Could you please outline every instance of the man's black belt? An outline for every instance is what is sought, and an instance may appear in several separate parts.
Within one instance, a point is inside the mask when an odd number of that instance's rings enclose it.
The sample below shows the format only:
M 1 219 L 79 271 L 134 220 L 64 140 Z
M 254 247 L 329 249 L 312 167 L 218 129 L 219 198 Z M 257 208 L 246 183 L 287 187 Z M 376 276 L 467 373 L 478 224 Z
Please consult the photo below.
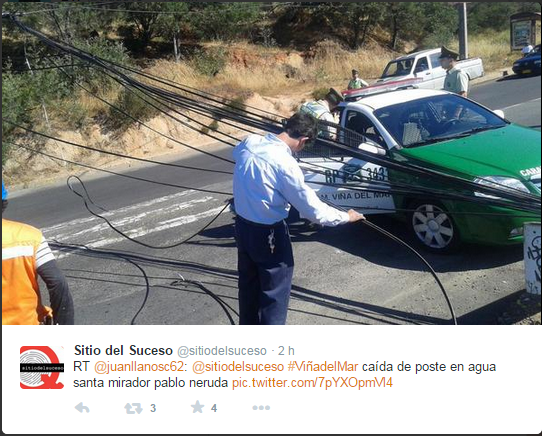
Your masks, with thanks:
M 275 228 L 284 224 L 284 220 L 279 221 L 279 222 L 272 224 L 264 224 L 253 222 L 244 218 L 237 214 L 235 218 L 249 225 L 257 227 L 266 228 L 268 229 Z

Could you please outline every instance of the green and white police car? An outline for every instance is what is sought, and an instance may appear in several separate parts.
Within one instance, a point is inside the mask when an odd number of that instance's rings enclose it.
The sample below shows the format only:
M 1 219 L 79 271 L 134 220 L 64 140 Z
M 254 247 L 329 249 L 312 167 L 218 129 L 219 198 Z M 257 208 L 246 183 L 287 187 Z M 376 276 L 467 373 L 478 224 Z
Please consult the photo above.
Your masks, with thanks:
M 341 104 L 341 127 L 356 131 L 367 139 L 358 148 L 383 154 L 399 162 L 411 163 L 490 186 L 497 184 L 540 196 L 541 160 L 541 133 L 537 130 L 513 124 L 506 120 L 502 112 L 491 110 L 471 100 L 443 91 L 416 89 L 404 89 L 353 98 Z M 370 191 L 371 183 L 381 181 L 400 182 L 414 188 L 427 185 L 427 180 L 395 171 L 346 155 L 342 156 L 336 149 L 332 158 L 308 155 L 300 161 L 307 182 L 322 197 L 335 204 L 353 208 L 367 215 L 385 213 L 390 213 L 404 221 L 421 244 L 435 252 L 447 252 L 458 246 L 461 242 L 502 245 L 521 243 L 523 239 L 523 224 L 530 220 L 521 212 L 484 204 L 448 199 L 437 200 L 410 195 Z M 361 175 L 356 184 L 362 183 L 368 190 L 351 189 L 348 185 L 356 179 L 355 174 Z M 324 186 L 320 183 L 335 184 L 339 186 Z M 440 189 L 433 181 L 431 188 Z

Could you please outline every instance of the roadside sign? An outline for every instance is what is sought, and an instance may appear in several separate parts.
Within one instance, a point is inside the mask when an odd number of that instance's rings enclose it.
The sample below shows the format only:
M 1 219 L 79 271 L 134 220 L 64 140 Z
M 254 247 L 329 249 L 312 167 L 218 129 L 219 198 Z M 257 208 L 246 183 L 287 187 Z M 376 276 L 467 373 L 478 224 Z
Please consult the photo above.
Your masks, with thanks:
M 525 268 L 526 288 L 527 292 L 536 295 L 541 295 L 541 223 L 526 223 L 524 227 L 524 254 Z

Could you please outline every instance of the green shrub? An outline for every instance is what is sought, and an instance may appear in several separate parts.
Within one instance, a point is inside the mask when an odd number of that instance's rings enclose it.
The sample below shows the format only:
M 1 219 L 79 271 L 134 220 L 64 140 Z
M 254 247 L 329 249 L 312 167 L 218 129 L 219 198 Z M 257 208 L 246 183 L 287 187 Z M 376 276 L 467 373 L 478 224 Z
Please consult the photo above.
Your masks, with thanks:
M 113 102 L 114 105 L 131 116 L 129 117 L 112 108 L 109 109 L 108 124 L 113 129 L 126 129 L 135 122 L 131 117 L 143 122 L 145 122 L 158 115 L 160 111 L 147 103 L 143 99 L 149 100 L 149 98 L 139 91 L 130 90 L 124 89 L 120 94 L 117 102 Z
M 79 64 L 83 63 L 68 56 L 63 56 L 49 59 L 42 56 L 40 61 L 33 62 L 32 67 L 36 70 L 33 74 L 29 72 L 12 72 L 11 64 L 4 65 L 4 72 L 2 76 L 2 115 L 6 118 L 24 126 L 34 126 L 43 118 L 43 104 L 46 108 L 60 108 L 70 115 L 62 120 L 71 128 L 80 128 L 84 125 L 87 115 L 75 96 L 76 82 L 83 82 L 86 88 L 95 93 L 121 86 L 106 76 L 98 69 L 85 66 L 43 69 L 72 63 Z M 130 60 L 122 44 L 114 43 L 99 39 L 74 41 L 74 45 L 96 56 L 121 64 L 130 65 Z M 141 107 L 141 102 L 133 100 L 121 102 L 129 113 L 135 110 L 138 118 L 149 115 L 149 109 Z M 2 123 L 2 133 L 4 141 L 13 141 L 15 137 L 15 127 L 6 123 Z M 9 145 L 3 141 L 2 148 L 2 165 L 9 157 Z M 115 113 L 115 119 L 120 118 Z
M 427 49 L 431 49 L 443 46 L 448 46 L 454 37 L 454 35 L 452 31 L 445 29 L 437 31 L 428 35 L 423 39 L 421 44 L 422 48 Z
M 122 43 L 111 42 L 104 39 L 97 38 L 93 39 L 80 40 L 73 42 L 76 47 L 93 55 L 120 65 L 131 66 L 132 62 L 125 48 Z M 88 88 L 93 92 L 100 90 L 109 89 L 120 85 L 103 73 L 101 68 L 87 67 L 74 68 L 72 75 L 78 79 L 84 81 Z M 127 71 L 120 69 L 123 73 L 127 73 Z
M 329 91 L 329 87 L 322 87 L 315 89 L 312 93 L 312 97 L 316 100 L 320 100 L 325 98 L 325 97 Z
M 215 131 L 217 131 L 219 127 L 219 124 L 217 120 L 213 120 L 209 126 L 209 129 Z
M 207 50 L 199 50 L 195 52 L 191 60 L 191 64 L 194 69 L 201 74 L 211 77 L 216 76 L 221 71 L 222 71 L 226 64 L 226 52 L 224 48 L 220 47 L 213 47 Z
M 29 74 L 22 74 L 2 73 L 2 116 L 7 119 L 21 125 L 31 124 L 36 103 L 36 95 L 35 90 L 32 86 L 28 86 L 29 82 Z M 6 122 L 2 122 L 2 165 L 4 165 L 9 157 L 10 145 L 3 141 L 13 141 L 15 138 L 15 134 L 16 127 Z
M 246 97 L 242 95 L 239 96 L 229 101 L 228 104 L 233 112 L 242 113 L 246 110 L 246 105 L 245 103 Z

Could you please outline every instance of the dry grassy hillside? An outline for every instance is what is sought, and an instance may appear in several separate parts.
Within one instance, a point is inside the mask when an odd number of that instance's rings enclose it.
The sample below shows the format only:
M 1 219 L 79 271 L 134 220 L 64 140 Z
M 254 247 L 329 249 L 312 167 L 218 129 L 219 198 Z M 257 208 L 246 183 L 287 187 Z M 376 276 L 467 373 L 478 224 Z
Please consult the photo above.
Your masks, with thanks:
M 352 68 L 359 69 L 362 77 L 370 82 L 380 75 L 388 61 L 399 55 L 374 42 L 357 51 L 347 50 L 335 42 L 326 40 L 317 43 L 305 52 L 291 51 L 239 43 L 226 45 L 214 43 L 205 45 L 205 49 L 211 53 L 218 53 L 221 58 L 220 68 L 213 74 L 202 74 L 202 65 L 191 59 L 176 63 L 171 60 L 145 61 L 144 70 L 149 73 L 233 99 L 241 103 L 276 113 L 281 117 L 287 117 L 318 90 L 324 90 L 332 86 L 342 89 L 346 86 Z M 74 109 L 68 106 L 48 108 L 52 126 L 34 125 L 37 131 L 54 131 L 55 136 L 101 149 L 106 149 L 141 157 L 159 156 L 166 153 L 180 156 L 187 153 L 187 149 L 142 127 L 135 125 L 116 131 L 109 126 L 104 118 L 108 107 L 102 102 L 82 91 L 76 97 L 78 114 L 82 117 L 81 127 L 76 131 L 70 130 L 65 123 L 71 117 L 76 116 Z M 43 183 L 44 178 L 53 178 L 71 173 L 79 173 L 88 171 L 69 164 L 62 164 L 45 157 L 17 149 L 5 166 L 3 176 L 11 185 L 16 184 L 28 185 L 37 180 Z M 470 40 L 470 55 L 482 57 L 487 72 L 509 66 L 518 55 L 509 51 L 508 32 L 478 36 Z M 71 160 L 94 165 L 105 166 L 117 164 L 122 160 L 48 141 L 39 144 L 28 142 L 44 151 Z M 155 116 L 151 114 L 147 120 L 155 129 L 193 145 L 206 146 L 212 141 L 198 131 L 202 126 L 195 126 L 196 130 L 185 127 L 163 115 Z M 209 128 L 243 136 L 241 132 L 217 123 Z M 121 90 L 110 90 L 100 96 L 109 101 L 116 101 Z M 202 124 L 209 124 L 209 120 L 195 116 Z M 25 171 L 29 166 L 33 168 L 32 172 Z M 206 61 L 213 62 L 217 61 L 211 57 Z M 450 46 L 457 47 L 457 41 Z

